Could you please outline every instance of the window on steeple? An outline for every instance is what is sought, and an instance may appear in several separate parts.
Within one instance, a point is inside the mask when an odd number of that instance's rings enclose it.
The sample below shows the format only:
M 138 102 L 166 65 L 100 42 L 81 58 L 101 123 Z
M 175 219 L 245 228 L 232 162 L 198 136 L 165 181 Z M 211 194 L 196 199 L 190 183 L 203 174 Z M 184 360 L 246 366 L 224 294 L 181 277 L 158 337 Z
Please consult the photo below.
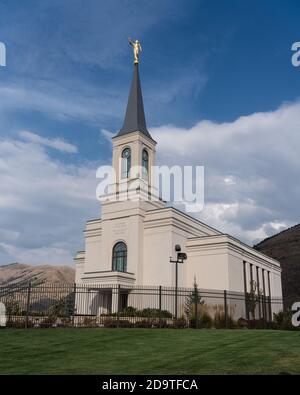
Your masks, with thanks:
M 149 157 L 148 153 L 146 149 L 144 149 L 142 153 L 142 178 L 147 181 L 148 180 L 149 164 Z
M 126 148 L 122 151 L 121 160 L 121 178 L 124 179 L 129 178 L 130 174 L 131 164 L 131 152 L 130 148 Z

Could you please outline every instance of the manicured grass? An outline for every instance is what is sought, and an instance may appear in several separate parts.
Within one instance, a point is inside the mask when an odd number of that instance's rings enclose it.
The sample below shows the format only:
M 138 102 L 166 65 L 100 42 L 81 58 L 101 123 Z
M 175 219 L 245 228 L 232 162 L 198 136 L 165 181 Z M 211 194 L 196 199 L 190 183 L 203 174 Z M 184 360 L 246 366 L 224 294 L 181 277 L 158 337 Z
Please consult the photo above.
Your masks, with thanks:
M 161 329 L 45 329 L 15 330 L 5 329 L 0 331 L 0 373 L 5 374 L 257 374 L 300 373 L 300 338 L 298 332 L 251 330 L 197 330 L 187 329 L 181 330 Z

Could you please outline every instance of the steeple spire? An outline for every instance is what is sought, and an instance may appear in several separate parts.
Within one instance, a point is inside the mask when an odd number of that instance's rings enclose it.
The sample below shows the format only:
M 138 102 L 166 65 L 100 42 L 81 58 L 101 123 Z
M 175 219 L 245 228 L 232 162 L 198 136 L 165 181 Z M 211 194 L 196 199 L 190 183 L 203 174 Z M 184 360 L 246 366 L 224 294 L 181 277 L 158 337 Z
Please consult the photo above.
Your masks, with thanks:
M 150 134 L 147 129 L 144 111 L 143 100 L 142 96 L 141 85 L 139 76 L 138 63 L 134 63 L 134 69 L 133 78 L 129 95 L 126 113 L 123 126 L 119 132 L 116 137 L 132 132 L 139 131 L 148 137 L 152 139 Z

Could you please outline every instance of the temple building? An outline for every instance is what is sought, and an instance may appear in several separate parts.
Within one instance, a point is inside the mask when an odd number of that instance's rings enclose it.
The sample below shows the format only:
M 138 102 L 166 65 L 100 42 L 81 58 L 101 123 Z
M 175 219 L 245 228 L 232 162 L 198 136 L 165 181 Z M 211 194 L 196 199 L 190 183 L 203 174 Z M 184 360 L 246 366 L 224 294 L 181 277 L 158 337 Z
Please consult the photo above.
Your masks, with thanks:
M 75 258 L 76 266 L 76 284 L 100 284 L 109 286 L 120 285 L 124 288 L 135 285 L 148 286 L 174 286 L 176 279 L 176 265 L 170 263 L 170 256 L 175 261 L 177 254 L 175 246 L 179 246 L 187 258 L 183 264 L 178 264 L 178 287 L 192 287 L 195 277 L 199 288 L 243 293 L 249 290 L 251 281 L 255 281 L 266 296 L 282 298 L 280 263 L 227 234 L 221 232 L 191 216 L 174 208 L 167 206 L 165 202 L 159 199 L 148 199 L 153 190 L 151 183 L 151 168 L 155 163 L 157 144 L 150 135 L 146 125 L 139 73 L 139 64 L 135 61 L 131 87 L 123 127 L 112 139 L 112 163 L 116 173 L 114 192 L 117 196 L 135 194 L 135 199 L 102 200 L 101 219 L 88 220 L 85 231 L 85 250 L 78 252 Z M 131 171 L 139 167 L 142 171 Z M 125 191 L 123 185 L 127 185 Z

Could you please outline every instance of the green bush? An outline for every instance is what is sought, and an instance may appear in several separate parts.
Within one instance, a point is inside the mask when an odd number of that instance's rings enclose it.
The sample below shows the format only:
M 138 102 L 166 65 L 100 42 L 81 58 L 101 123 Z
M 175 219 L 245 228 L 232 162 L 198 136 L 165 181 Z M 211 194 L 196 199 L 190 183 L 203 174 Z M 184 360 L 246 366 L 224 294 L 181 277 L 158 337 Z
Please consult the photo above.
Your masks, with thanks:
M 184 317 L 180 317 L 180 318 L 174 320 L 173 323 L 173 327 L 180 329 L 185 328 L 187 325 L 187 323 Z
M 128 320 L 119 320 L 119 323 L 117 323 L 117 327 L 122 328 L 129 328 L 134 326 L 133 323 Z
M 233 318 L 230 314 L 227 314 L 227 326 L 226 323 L 226 317 L 224 312 L 216 312 L 214 318 L 214 327 L 217 329 L 228 328 L 232 329 L 237 327 L 237 324 Z
M 119 316 L 122 317 L 139 317 L 156 318 L 160 318 L 158 317 L 165 318 L 172 318 L 172 314 L 169 311 L 165 310 L 161 310 L 154 308 L 145 308 L 141 310 L 137 310 L 139 309 L 132 307 L 134 306 L 128 306 L 123 309 L 119 314 Z M 117 316 L 118 314 L 119 313 L 112 313 L 111 316 Z
M 26 321 L 25 319 L 11 320 L 11 319 L 7 321 L 6 326 L 10 328 L 19 329 L 24 329 L 26 326 Z M 28 319 L 27 328 L 33 328 L 34 325 L 32 321 Z
M 212 328 L 213 324 L 213 320 L 209 314 L 207 313 L 202 313 L 199 320 L 199 328 L 208 328 L 206 329 Z
M 60 326 L 63 327 L 68 327 L 72 326 L 72 321 L 70 317 L 64 317 L 60 319 L 62 320 L 61 321 Z
M 196 324 L 197 326 L 197 328 L 208 328 L 206 329 L 212 328 L 214 322 L 212 318 L 208 312 L 204 311 L 205 312 L 200 313 L 198 317 L 198 324 L 194 315 L 189 321 L 189 326 L 192 328 L 196 328 Z
M 131 307 L 133 306 L 128 306 L 123 309 L 119 315 L 121 316 L 128 317 L 132 317 L 137 316 L 138 311 L 137 308 Z
M 115 319 L 107 319 L 103 321 L 103 326 L 106 328 L 129 328 L 134 327 L 134 324 L 128 320 L 124 320 L 122 319 L 118 320 L 114 318 Z
M 160 319 L 162 320 L 157 320 L 156 323 L 156 327 L 159 328 L 167 328 L 171 326 L 169 325 L 167 320 L 165 319 Z
M 288 330 L 293 330 L 297 329 L 292 325 L 292 312 L 288 310 L 289 311 L 280 311 L 276 314 L 277 313 L 273 313 L 273 321 L 277 329 Z
M 118 323 L 117 319 L 105 319 L 103 322 L 103 326 L 106 328 L 114 328 L 118 327 Z
M 41 323 L 41 327 L 45 328 L 49 328 L 54 327 L 57 323 L 57 316 L 53 315 L 50 315 L 44 319 L 43 320 Z
M 241 317 L 237 320 L 237 324 L 238 328 L 248 328 L 248 322 L 245 318 Z
M 267 324 L 265 320 L 263 319 L 252 319 L 248 321 L 248 328 L 251 329 L 265 329 L 267 328 Z
M 138 320 L 140 321 L 135 322 L 134 327 L 139 328 L 151 328 L 156 325 L 156 322 L 151 321 L 153 320 L 148 320 L 144 319 L 142 320 Z
M 84 317 L 82 324 L 82 326 L 87 327 L 95 327 L 96 325 L 96 319 L 98 319 L 94 316 L 86 316 L 88 317 Z
M 172 318 L 172 314 L 169 311 L 165 310 L 161 310 L 154 308 L 144 308 L 146 309 L 136 311 L 138 312 L 138 316 L 145 317 L 149 317 L 153 318 L 157 317 L 166 318 Z

